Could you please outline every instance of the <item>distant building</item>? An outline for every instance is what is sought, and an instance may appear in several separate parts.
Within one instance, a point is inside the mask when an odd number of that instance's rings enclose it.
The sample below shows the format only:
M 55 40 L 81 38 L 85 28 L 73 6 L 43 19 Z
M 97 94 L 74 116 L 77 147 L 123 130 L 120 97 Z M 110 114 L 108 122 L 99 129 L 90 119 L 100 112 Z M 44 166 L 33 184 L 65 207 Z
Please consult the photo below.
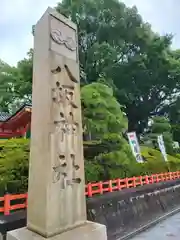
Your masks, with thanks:
M 31 105 L 24 105 L 13 114 L 6 113 L 4 112 L 0 112 L 0 139 L 19 138 L 30 138 L 30 132 L 31 114 Z

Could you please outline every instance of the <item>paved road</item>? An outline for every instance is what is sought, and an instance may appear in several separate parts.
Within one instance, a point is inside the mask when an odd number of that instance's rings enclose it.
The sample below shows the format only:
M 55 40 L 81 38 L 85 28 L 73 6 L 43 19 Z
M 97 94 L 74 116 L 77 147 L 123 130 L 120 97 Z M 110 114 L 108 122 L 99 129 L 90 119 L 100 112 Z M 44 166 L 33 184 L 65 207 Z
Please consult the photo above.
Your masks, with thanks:
M 140 234 L 133 238 L 131 239 L 134 240 L 161 240 L 159 239 L 166 240 L 175 240 L 180 239 L 180 213 L 177 214 L 168 218 L 169 219 L 163 221 L 150 229 Z

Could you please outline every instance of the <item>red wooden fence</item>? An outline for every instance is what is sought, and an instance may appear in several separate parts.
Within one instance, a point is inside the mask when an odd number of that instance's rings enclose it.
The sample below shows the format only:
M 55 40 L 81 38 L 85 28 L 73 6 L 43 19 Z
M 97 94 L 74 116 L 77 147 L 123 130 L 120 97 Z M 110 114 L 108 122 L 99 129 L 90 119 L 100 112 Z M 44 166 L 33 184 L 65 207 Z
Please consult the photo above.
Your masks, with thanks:
M 0 212 L 3 212 L 5 216 L 6 215 L 9 215 L 11 210 L 14 210 L 23 209 L 27 207 L 27 193 L 25 194 L 19 194 L 15 195 L 7 194 L 3 196 L 5 197 L 0 197 L 0 203 L 3 202 L 3 206 L 1 207 L 0 208 Z M 20 198 L 20 200 L 24 199 L 24 203 L 18 204 L 12 204 L 11 206 L 11 201 L 14 200 L 19 200 Z
M 108 192 L 119 191 L 123 189 L 132 188 L 139 186 L 150 184 L 172 180 L 180 178 L 180 171 L 175 171 L 177 172 L 169 172 L 157 174 L 153 174 L 149 176 L 141 176 L 122 179 L 109 180 L 109 181 L 94 183 L 90 183 L 86 185 L 85 190 L 85 194 L 87 197 L 91 197 L 96 194 L 102 194 Z M 0 207 L 0 213 L 4 213 L 4 215 L 9 215 L 11 210 L 14 210 L 23 209 L 27 207 L 27 193 L 25 194 L 21 194 L 15 195 L 7 194 L 3 197 L 0 197 L 0 203 L 3 207 Z M 19 204 L 12 204 L 14 203 L 10 202 L 14 200 L 24 200 L 23 203 Z

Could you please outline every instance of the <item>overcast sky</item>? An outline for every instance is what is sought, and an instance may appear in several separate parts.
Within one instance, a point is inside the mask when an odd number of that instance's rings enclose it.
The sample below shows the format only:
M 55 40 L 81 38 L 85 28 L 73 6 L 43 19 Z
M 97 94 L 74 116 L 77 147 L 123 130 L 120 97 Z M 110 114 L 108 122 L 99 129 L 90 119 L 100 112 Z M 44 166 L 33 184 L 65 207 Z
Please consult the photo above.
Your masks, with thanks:
M 59 0 L 0 0 L 0 59 L 12 65 L 16 65 L 17 62 L 25 57 L 27 52 L 29 48 L 33 46 L 33 41 L 31 31 L 32 25 L 36 23 L 48 6 L 54 7 Z M 179 18 L 180 0 L 123 0 L 129 6 L 136 5 L 140 13 L 145 21 L 149 22 L 152 26 L 153 30 L 159 32 L 160 34 L 169 33 L 174 33 L 173 48 L 180 48 L 180 35 Z

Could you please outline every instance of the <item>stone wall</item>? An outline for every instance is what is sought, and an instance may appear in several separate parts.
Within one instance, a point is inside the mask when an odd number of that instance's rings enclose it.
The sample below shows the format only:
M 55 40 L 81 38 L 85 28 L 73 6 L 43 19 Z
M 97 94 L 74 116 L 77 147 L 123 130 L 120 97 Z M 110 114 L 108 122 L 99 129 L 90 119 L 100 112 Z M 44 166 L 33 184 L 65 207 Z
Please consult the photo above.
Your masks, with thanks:
M 22 210 L 20 210 L 18 211 L 6 216 L 2 215 L 0 217 L 0 240 L 5 240 L 6 238 L 6 234 L 8 231 L 23 227 L 26 225 L 26 211 Z
M 178 211 L 180 207 L 180 180 L 175 180 L 162 183 L 142 186 L 142 187 L 127 189 L 119 192 L 107 193 L 103 195 L 87 199 L 87 206 L 88 220 L 98 222 L 107 226 L 108 236 L 108 240 L 123 239 L 127 239 L 130 235 L 151 225 L 161 218 L 174 211 Z M 16 213 L 14 213 L 8 216 L 0 216 L 0 233 L 5 237 L 6 231 L 25 226 L 26 222 L 26 211 L 19 211 Z
M 161 183 L 150 185 L 146 185 L 138 188 L 132 189 L 127 189 L 122 191 L 105 194 L 101 196 L 90 199 L 87 200 L 88 219 L 92 221 L 98 222 L 107 225 L 108 237 L 109 240 L 122 239 L 126 239 L 140 230 L 151 225 L 151 224 L 156 223 L 158 219 L 180 208 L 180 179 L 175 181 L 170 181 L 165 183 Z

